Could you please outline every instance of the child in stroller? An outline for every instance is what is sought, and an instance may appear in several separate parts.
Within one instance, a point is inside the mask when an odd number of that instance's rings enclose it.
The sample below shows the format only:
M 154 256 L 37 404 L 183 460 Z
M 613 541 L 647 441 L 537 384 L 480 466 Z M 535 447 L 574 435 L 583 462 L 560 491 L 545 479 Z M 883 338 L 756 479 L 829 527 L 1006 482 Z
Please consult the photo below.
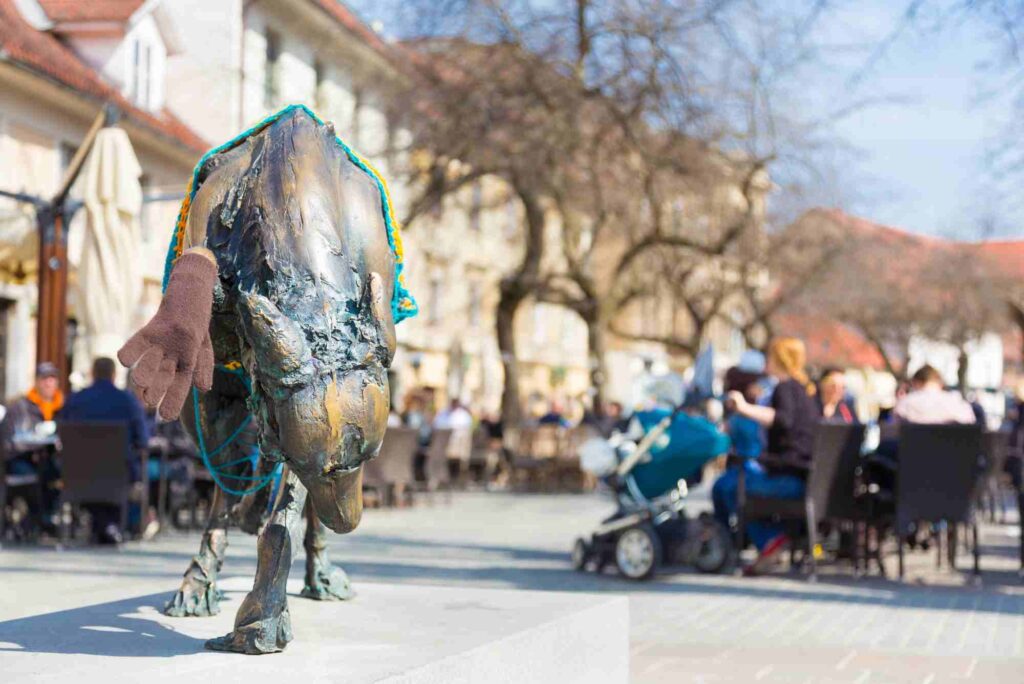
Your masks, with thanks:
M 613 435 L 609 440 L 593 438 L 581 447 L 581 467 L 599 478 L 612 489 L 618 505 L 615 513 L 604 521 L 587 539 L 577 538 L 572 555 L 573 566 L 579 570 L 593 568 L 599 572 L 613 562 L 623 576 L 636 580 L 650 579 L 662 563 L 677 565 L 693 565 L 702 572 L 718 572 L 728 564 L 731 552 L 730 535 L 707 513 L 691 522 L 685 514 L 685 498 L 690 487 L 700 482 L 704 464 L 730 450 L 730 440 L 705 418 L 690 415 L 678 407 L 673 409 L 660 408 L 635 413 L 629 433 Z

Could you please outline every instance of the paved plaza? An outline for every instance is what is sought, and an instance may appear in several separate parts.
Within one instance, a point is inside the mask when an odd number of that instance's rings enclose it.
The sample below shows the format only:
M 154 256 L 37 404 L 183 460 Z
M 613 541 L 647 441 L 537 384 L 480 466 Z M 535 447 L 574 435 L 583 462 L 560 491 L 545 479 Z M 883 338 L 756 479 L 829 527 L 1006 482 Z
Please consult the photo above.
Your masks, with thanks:
M 629 598 L 632 681 L 637 682 L 948 682 L 1024 682 L 1024 587 L 1016 575 L 1016 526 L 984 527 L 983 584 L 972 587 L 964 576 L 934 569 L 934 552 L 912 554 L 906 583 L 827 574 L 815 585 L 793 575 L 754 579 L 669 573 L 639 585 L 612 576 L 578 575 L 569 568 L 567 552 L 574 537 L 592 527 L 611 506 L 599 495 L 527 495 L 467 493 L 404 510 L 368 511 L 357 533 L 331 539 L 331 554 L 372 597 L 377 584 L 388 584 L 622 594 Z M 167 533 L 152 542 L 127 544 L 121 551 L 5 548 L 0 555 L 5 590 L 0 595 L 0 672 L 5 651 L 40 649 L 46 652 L 129 658 L 160 657 L 162 646 L 130 652 L 132 623 L 122 615 L 155 610 L 174 589 L 198 543 L 198 534 Z M 255 564 L 255 539 L 233 533 L 223 574 L 233 584 L 250 582 Z M 175 637 L 174 620 L 155 639 L 178 639 L 170 648 L 201 648 L 201 641 Z M 344 623 L 345 606 L 339 606 L 339 640 L 354 626 Z M 27 626 L 48 638 L 18 642 Z M 233 613 L 241 594 L 231 593 L 224 612 Z M 301 557 L 293 568 L 293 577 L 302 577 Z M 296 639 L 303 639 L 302 622 L 295 620 Z M 707 504 L 698 492 L 693 508 Z

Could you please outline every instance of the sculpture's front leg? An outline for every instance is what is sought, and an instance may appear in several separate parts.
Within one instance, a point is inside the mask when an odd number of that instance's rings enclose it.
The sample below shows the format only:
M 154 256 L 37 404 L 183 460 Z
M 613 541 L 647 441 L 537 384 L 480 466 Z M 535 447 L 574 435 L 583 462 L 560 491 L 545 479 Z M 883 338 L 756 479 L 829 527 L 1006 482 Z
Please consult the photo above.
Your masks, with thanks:
M 287 580 L 295 549 L 299 543 L 299 534 L 302 527 L 306 490 L 297 477 L 289 471 L 280 501 L 269 522 L 259 537 L 257 567 L 254 587 L 244 599 L 235 618 L 234 630 L 227 635 L 207 641 L 206 647 L 212 650 L 236 652 L 254 655 L 282 651 L 292 638 L 286 591 Z
M 326 529 L 311 506 L 307 501 L 306 510 L 307 524 L 304 543 L 306 553 L 305 582 L 301 595 L 306 598 L 323 601 L 351 599 L 354 595 L 347 574 L 340 568 L 331 563 L 326 552 Z
M 173 617 L 204 617 L 220 614 L 220 592 L 216 585 L 218 575 L 223 563 L 227 546 L 227 514 L 226 497 L 219 489 L 215 487 L 208 524 L 202 539 L 199 553 L 193 557 L 180 588 L 164 608 L 164 614 Z

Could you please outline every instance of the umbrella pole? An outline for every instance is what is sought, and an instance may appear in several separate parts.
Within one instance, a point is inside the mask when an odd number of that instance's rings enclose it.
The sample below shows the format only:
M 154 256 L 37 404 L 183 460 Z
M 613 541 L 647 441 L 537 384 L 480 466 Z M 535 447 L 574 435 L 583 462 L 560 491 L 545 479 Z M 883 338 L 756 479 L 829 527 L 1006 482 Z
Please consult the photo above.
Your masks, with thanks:
M 50 203 L 36 209 L 40 240 L 38 271 L 38 298 L 36 356 L 36 363 L 47 361 L 56 365 L 60 373 L 62 391 L 68 392 L 67 296 L 68 274 L 67 249 L 67 229 L 75 212 L 81 203 L 67 201 L 67 195 L 79 173 L 100 129 L 113 123 L 117 117 L 116 109 L 108 104 L 96 117 L 83 142 L 71 160 L 57 192 Z
M 60 373 L 62 389 L 66 391 L 68 387 L 67 310 L 67 290 L 68 274 L 66 228 L 74 211 L 66 204 L 55 208 L 49 207 L 37 214 L 40 234 L 38 293 L 38 321 L 36 345 L 37 362 L 48 361 L 56 365 Z

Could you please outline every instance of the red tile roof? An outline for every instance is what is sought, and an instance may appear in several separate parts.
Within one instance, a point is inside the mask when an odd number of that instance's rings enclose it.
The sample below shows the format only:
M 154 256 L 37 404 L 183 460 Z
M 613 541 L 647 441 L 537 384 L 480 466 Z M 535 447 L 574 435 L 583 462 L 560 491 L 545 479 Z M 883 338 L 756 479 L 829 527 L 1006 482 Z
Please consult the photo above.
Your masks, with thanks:
M 104 21 L 126 21 L 144 4 L 144 0 L 37 0 L 39 4 L 52 22 Z
M 911 265 L 919 261 L 920 251 L 956 250 L 962 248 L 978 248 L 1002 277 L 1024 281 L 1024 240 L 1006 240 L 975 243 L 961 242 L 917 234 L 850 215 L 837 208 L 818 208 L 810 211 L 803 218 L 823 218 L 833 221 L 855 236 L 866 238 L 883 248 L 888 255 L 888 263 L 901 263 L 899 271 L 909 288 L 916 275 Z M 792 333 L 806 340 L 810 362 L 845 364 L 883 369 L 881 356 L 856 330 L 837 321 L 822 317 L 802 320 L 796 316 L 786 316 L 783 321 Z M 1021 360 L 1020 331 L 1013 330 L 1003 335 L 1005 359 L 1010 362 Z
M 50 33 L 38 31 L 26 22 L 15 7 L 12 0 L 0 0 L 0 62 L 9 62 L 49 79 L 88 98 L 104 102 L 112 102 L 127 118 L 192 151 L 203 152 L 209 148 L 208 143 L 167 110 L 148 112 L 134 105 L 105 81 L 67 46 Z M 55 2 L 54 4 L 93 4 L 89 3 Z M 106 1 L 96 4 L 130 4 Z
M 1006 240 L 1002 241 L 989 241 L 978 244 L 980 250 L 1002 271 L 1005 276 L 1024 279 L 1024 240 Z
M 804 341 L 807 351 L 807 361 L 809 365 L 818 369 L 829 366 L 835 366 L 843 368 L 871 368 L 875 370 L 885 370 L 885 364 L 877 349 L 852 327 L 835 320 L 824 317 L 801 314 L 790 314 L 779 317 L 777 328 L 779 334 L 798 337 Z

